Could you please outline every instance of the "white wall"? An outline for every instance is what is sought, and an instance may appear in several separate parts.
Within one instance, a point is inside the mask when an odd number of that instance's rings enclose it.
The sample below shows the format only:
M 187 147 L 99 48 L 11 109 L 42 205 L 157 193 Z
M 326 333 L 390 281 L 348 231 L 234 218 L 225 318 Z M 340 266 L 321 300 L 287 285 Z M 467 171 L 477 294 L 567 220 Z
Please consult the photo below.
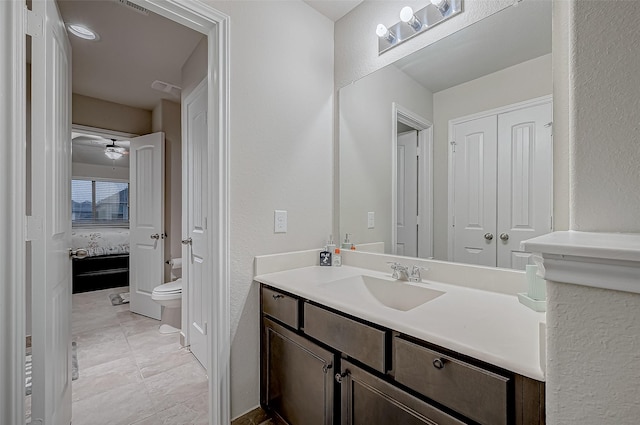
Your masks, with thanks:
M 147 134 L 151 132 L 151 111 L 141 109 L 73 93 L 72 101 L 72 123 L 97 128 L 117 131 L 134 134 Z
M 129 181 L 129 167 L 110 166 L 73 162 L 72 165 L 72 178 L 101 179 Z
M 259 297 L 257 284 L 253 283 L 253 257 L 257 255 L 321 247 L 332 228 L 332 195 L 333 75 L 333 23 L 301 1 L 209 1 L 211 6 L 231 16 L 230 76 L 231 210 L 231 382 L 232 418 L 259 405 Z M 288 210 L 288 234 L 273 234 L 274 209 Z
M 339 103 L 340 115 L 339 121 L 340 181 L 340 235 L 334 235 L 334 239 L 343 239 L 345 233 L 352 234 L 352 241 L 356 243 L 384 242 L 387 253 L 391 250 L 392 210 L 391 200 L 392 158 L 391 142 L 392 132 L 392 103 L 394 102 L 433 123 L 433 95 L 428 90 L 394 66 L 388 66 L 341 89 L 339 93 Z M 374 212 L 376 224 L 374 229 L 367 229 L 367 213 L 370 211 Z
M 571 229 L 576 230 L 626 232 L 640 232 L 640 199 L 638 166 L 640 159 L 638 139 L 640 102 L 640 58 L 637 54 L 637 47 L 640 42 L 640 3 L 623 1 L 611 2 L 589 2 L 573 0 L 554 5 L 554 93 L 560 93 L 562 105 L 555 100 L 554 121 L 562 126 L 554 125 L 554 142 L 560 137 L 569 139 L 571 160 L 570 197 Z M 640 378 L 640 295 L 551 282 L 548 286 L 547 339 L 547 424 L 591 425 L 602 424 L 630 425 L 639 423 L 640 409 L 637 398 L 637 384 Z
M 378 56 L 378 38 L 375 33 L 376 26 L 380 23 L 390 26 L 398 22 L 400 9 L 406 5 L 418 10 L 427 5 L 430 0 L 412 0 L 401 2 L 390 0 L 379 0 L 375 1 L 365 1 L 335 23 L 335 77 L 336 89 L 341 88 L 360 78 L 434 42 L 506 7 L 513 5 L 514 0 L 500 0 L 464 1 L 463 13 L 434 27 L 428 31 Z
M 552 72 L 551 53 L 436 93 L 433 95 L 434 111 L 434 258 L 446 260 L 448 245 L 447 233 L 448 225 L 448 163 L 449 147 L 448 126 L 449 120 L 546 95 L 552 94 Z M 567 188 L 558 187 L 557 190 L 562 191 L 566 200 Z

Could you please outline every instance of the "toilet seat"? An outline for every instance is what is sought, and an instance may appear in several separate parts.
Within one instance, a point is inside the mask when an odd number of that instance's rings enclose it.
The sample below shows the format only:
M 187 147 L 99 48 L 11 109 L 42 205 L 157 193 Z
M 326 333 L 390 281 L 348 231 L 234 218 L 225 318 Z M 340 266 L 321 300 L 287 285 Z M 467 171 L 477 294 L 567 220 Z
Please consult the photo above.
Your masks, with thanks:
M 152 299 L 156 301 L 167 301 L 181 299 L 182 295 L 182 280 L 178 278 L 178 280 L 155 287 L 152 293 Z

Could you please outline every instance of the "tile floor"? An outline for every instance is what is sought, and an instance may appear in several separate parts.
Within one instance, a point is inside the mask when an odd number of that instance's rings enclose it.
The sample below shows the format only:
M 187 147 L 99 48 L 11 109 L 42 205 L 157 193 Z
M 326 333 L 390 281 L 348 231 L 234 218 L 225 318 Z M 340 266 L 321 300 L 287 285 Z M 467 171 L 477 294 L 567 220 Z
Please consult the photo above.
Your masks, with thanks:
M 159 321 L 129 312 L 129 304 L 112 307 L 108 294 L 126 292 L 128 288 L 112 288 L 110 289 L 73 295 L 73 337 L 78 346 L 79 379 L 72 383 L 72 425 L 206 425 L 208 416 L 208 385 L 205 370 L 187 349 L 180 347 L 178 334 L 162 335 L 157 332 Z M 27 397 L 27 411 L 30 411 L 30 397 Z

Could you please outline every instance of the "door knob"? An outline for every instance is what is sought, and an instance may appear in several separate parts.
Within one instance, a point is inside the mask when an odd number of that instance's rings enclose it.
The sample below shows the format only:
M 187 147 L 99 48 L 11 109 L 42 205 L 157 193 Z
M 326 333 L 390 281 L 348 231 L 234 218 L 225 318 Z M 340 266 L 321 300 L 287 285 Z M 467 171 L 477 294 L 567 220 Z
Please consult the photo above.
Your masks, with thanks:
M 494 237 L 492 233 L 485 233 L 484 236 L 485 239 L 491 241 L 493 238 Z
M 499 237 L 500 237 L 500 239 L 504 241 L 508 241 L 509 237 L 510 236 L 506 233 L 501 233 Z
M 81 259 L 86 258 L 88 255 L 88 251 L 84 249 L 76 249 L 78 250 L 69 249 L 69 256 L 70 258 Z
M 184 245 L 192 245 L 192 238 L 188 237 L 190 238 L 184 239 L 180 242 Z
M 152 239 L 159 240 L 160 238 L 160 234 L 157 233 L 155 234 L 150 235 L 151 240 Z

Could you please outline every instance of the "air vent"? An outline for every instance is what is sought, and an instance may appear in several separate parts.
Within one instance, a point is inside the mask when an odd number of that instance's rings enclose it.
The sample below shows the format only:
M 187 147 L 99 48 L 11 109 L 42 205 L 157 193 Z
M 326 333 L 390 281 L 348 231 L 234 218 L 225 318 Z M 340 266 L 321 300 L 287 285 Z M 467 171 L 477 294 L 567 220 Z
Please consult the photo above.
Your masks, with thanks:
M 155 80 L 151 85 L 152 89 L 156 90 L 172 95 L 173 97 L 180 98 L 181 92 L 181 88 L 178 86 L 172 84 L 157 80 Z
M 120 4 L 131 9 L 135 10 L 135 11 L 144 15 L 147 16 L 149 15 L 149 10 L 146 9 L 141 6 L 138 5 L 127 0 L 113 0 Z

